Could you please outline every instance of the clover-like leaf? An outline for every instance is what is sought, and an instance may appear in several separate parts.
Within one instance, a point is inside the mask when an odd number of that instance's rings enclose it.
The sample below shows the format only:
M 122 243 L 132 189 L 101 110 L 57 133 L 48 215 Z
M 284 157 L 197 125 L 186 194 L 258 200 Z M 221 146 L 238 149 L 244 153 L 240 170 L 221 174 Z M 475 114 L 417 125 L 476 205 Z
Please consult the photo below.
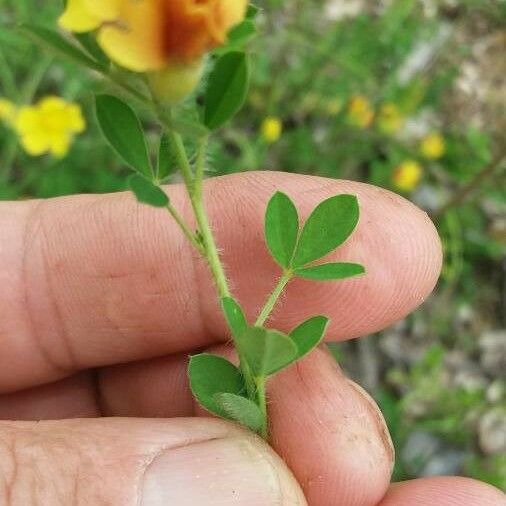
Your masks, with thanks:
M 302 358 L 308 354 L 322 342 L 330 320 L 324 316 L 316 316 L 304 322 L 294 329 L 290 334 L 290 336 L 296 344 L 298 349 L 297 360 Z
M 209 77 L 208 86 L 205 98 L 204 123 L 209 129 L 214 130 L 219 128 L 231 119 L 239 110 L 242 106 L 246 98 L 249 87 L 250 75 L 250 70 L 248 58 L 244 52 L 238 51 L 231 51 L 220 57 L 216 63 L 214 68 Z
M 99 124 L 102 131 L 109 143 L 116 152 L 129 166 L 140 173 L 150 177 L 152 176 L 152 169 L 150 160 L 148 154 L 144 135 L 140 121 L 130 106 L 115 96 L 109 95 L 100 95 L 96 97 L 96 113 Z
M 129 186 L 139 202 L 153 207 L 162 208 L 168 206 L 169 202 L 170 202 L 168 197 L 162 189 L 151 181 L 147 179 L 143 176 L 138 174 L 133 174 L 129 179 Z
M 292 339 L 279 331 L 257 327 L 249 327 L 242 336 L 238 344 L 241 349 L 241 353 L 247 361 L 251 371 L 255 377 L 269 376 L 283 369 L 289 365 L 297 358 L 298 350 L 296 345 Z
M 344 194 L 332 197 L 322 202 L 316 207 L 307 220 L 300 235 L 292 263 L 292 266 L 296 269 L 304 266 L 327 255 L 347 240 L 355 229 L 359 220 L 359 206 L 356 196 Z
M 245 316 L 243 311 L 241 307 L 237 301 L 231 297 L 221 298 L 221 305 L 229 326 L 234 336 L 239 339 L 249 327 Z
M 267 245 L 272 256 L 281 267 L 285 268 L 289 268 L 297 242 L 299 230 L 299 219 L 297 210 L 291 199 L 285 194 L 281 192 L 277 192 L 269 201 L 265 217 L 265 236 Z
M 224 418 L 231 418 L 228 412 L 217 401 L 216 394 L 230 393 L 240 396 L 245 390 L 243 378 L 238 368 L 224 358 L 209 354 L 202 354 L 191 357 L 188 370 L 191 389 L 194 396 L 201 405 L 209 411 Z
M 328 263 L 325 264 L 298 269 L 294 272 L 296 276 L 307 279 L 318 281 L 330 281 L 341 280 L 361 275 L 365 273 L 365 269 L 362 265 L 353 263 Z
M 216 402 L 224 412 L 226 412 L 229 418 L 247 427 L 254 432 L 259 432 L 262 428 L 265 422 L 263 414 L 257 404 L 248 398 L 234 394 L 228 393 L 219 393 L 214 396 Z

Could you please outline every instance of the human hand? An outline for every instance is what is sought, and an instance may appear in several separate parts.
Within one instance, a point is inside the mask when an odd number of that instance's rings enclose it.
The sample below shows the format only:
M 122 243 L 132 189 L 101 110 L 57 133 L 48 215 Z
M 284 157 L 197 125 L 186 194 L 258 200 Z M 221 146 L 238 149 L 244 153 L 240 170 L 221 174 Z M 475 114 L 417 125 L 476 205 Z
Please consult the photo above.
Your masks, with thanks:
M 390 485 L 393 453 L 388 432 L 377 406 L 358 386 L 349 381 L 323 349 L 276 377 L 270 385 L 272 444 L 285 463 L 260 439 L 231 424 L 206 417 L 192 399 L 186 377 L 187 354 L 208 347 L 227 355 L 225 326 L 222 322 L 206 266 L 196 258 L 174 224 L 156 219 L 156 210 L 138 207 L 131 196 L 124 194 L 0 204 L 0 393 L 0 420 L 0 441 L 0 504 L 8 506 L 76 504 L 110 505 L 304 505 L 422 505 L 497 506 L 506 502 L 502 493 L 487 485 L 465 478 L 435 478 Z M 324 197 L 347 191 L 358 195 L 361 205 L 361 226 L 337 255 L 366 263 L 368 275 L 357 280 L 316 286 L 299 280 L 290 286 L 275 328 L 287 329 L 316 311 L 333 317 L 328 334 L 333 340 L 343 340 L 377 331 L 410 313 L 431 292 L 440 271 L 441 255 L 437 234 L 425 214 L 399 197 L 368 185 L 273 173 L 257 173 L 216 179 L 207 184 L 210 214 L 236 294 L 251 317 L 270 289 L 278 268 L 270 260 L 261 237 L 264 204 L 275 189 L 286 190 L 306 213 Z M 181 208 L 185 201 L 183 187 L 170 187 L 171 200 Z

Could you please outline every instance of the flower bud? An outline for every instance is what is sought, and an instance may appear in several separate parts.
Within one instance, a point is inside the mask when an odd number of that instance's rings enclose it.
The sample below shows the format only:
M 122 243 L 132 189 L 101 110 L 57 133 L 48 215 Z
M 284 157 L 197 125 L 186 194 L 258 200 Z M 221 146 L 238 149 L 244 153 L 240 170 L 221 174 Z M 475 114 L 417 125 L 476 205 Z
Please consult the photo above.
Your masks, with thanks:
M 147 77 L 151 90 L 158 101 L 170 105 L 176 104 L 184 99 L 193 92 L 199 83 L 203 73 L 204 65 L 204 59 L 200 59 L 187 63 L 180 63 L 178 62 L 170 63 L 162 70 L 149 73 Z

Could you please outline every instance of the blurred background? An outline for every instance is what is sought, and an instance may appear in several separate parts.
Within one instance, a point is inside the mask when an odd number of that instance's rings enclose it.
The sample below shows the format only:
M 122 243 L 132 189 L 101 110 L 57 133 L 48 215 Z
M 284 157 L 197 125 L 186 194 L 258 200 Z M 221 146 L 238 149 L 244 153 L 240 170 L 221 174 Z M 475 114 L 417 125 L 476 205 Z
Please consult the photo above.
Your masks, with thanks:
M 253 85 L 247 107 L 212 146 L 214 175 L 265 168 L 369 182 L 401 193 L 431 214 L 443 239 L 446 261 L 437 291 L 416 314 L 382 333 L 331 348 L 343 367 L 378 400 L 387 418 L 397 451 L 396 479 L 443 474 L 464 474 L 506 489 L 506 336 L 505 324 L 506 252 L 506 176 L 505 172 L 506 92 L 506 0 L 258 0 L 260 36 L 249 42 L 254 61 Z M 23 20 L 52 27 L 61 8 L 59 1 L 0 0 L 0 199 L 9 199 L 56 196 L 84 192 L 108 192 L 124 190 L 127 172 L 99 134 L 92 111 L 92 93 L 105 85 L 73 64 L 41 51 L 14 27 Z M 56 95 L 82 108 L 86 125 L 76 125 L 74 142 L 52 154 L 36 156 L 10 128 L 14 106 L 51 107 L 43 98 Z

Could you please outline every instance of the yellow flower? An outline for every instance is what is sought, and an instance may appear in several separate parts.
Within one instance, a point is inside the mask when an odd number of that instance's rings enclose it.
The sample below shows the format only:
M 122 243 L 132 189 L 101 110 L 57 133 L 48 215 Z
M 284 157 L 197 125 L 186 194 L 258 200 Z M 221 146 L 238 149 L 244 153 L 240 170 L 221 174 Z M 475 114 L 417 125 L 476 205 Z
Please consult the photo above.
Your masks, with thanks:
M 283 126 L 282 121 L 277 117 L 268 117 L 263 120 L 261 127 L 261 135 L 264 141 L 270 144 L 276 143 L 280 138 L 282 134 Z
M 69 0 L 65 11 L 59 20 L 59 25 L 70 31 L 79 33 L 98 30 L 98 41 L 102 48 L 113 61 L 130 70 L 139 72 L 158 71 L 166 68 L 169 63 L 195 62 L 212 49 L 226 42 L 227 35 L 231 28 L 243 20 L 248 6 L 247 0 Z
M 360 95 L 355 95 L 351 100 L 348 106 L 348 121 L 353 125 L 362 128 L 366 128 L 370 126 L 374 118 L 374 111 L 368 99 L 364 96 Z
M 5 122 L 8 126 L 12 125 L 15 119 L 17 113 L 17 109 L 16 105 L 9 101 L 5 99 L 0 98 L 0 121 Z
M 56 158 L 63 158 L 68 152 L 73 141 L 75 135 L 84 131 L 86 125 L 79 105 L 67 102 L 61 98 L 49 95 L 33 106 L 22 106 L 19 110 L 13 125 L 16 132 L 25 151 L 32 156 L 38 156 L 49 152 Z
M 431 133 L 424 138 L 420 146 L 420 151 L 424 157 L 431 160 L 435 160 L 441 158 L 445 154 L 446 148 L 445 142 L 443 137 L 438 133 Z
M 410 192 L 414 190 L 419 184 L 423 174 L 423 170 L 420 164 L 414 160 L 407 160 L 402 163 L 394 170 L 392 179 L 395 187 L 401 191 Z
M 404 122 L 404 118 L 396 105 L 392 103 L 385 103 L 381 108 L 378 117 L 378 126 L 381 131 L 386 134 L 393 134 L 397 132 L 402 126 Z

